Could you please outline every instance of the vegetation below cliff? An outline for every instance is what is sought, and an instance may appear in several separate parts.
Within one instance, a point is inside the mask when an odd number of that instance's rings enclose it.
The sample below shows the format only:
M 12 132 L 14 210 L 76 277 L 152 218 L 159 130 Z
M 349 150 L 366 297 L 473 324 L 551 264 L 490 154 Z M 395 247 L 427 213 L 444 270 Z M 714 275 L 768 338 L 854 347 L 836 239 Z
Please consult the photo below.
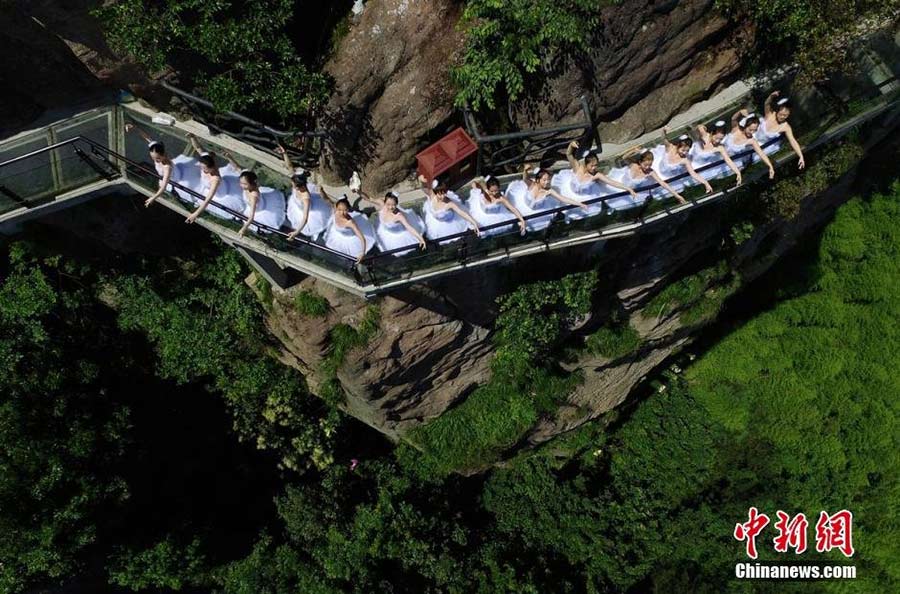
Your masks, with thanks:
M 894 564 L 898 479 L 897 368 L 900 349 L 900 236 L 894 223 L 900 215 L 900 185 L 887 194 L 851 201 L 822 236 L 817 258 L 804 274 L 788 273 L 782 301 L 729 335 L 683 372 L 666 371 L 654 392 L 606 427 L 594 422 L 533 452 L 522 452 L 485 477 L 436 476 L 423 455 L 406 446 L 390 451 L 363 437 L 372 431 L 341 423 L 329 430 L 290 372 L 270 368 L 253 298 L 242 281 L 241 267 L 230 255 L 142 268 L 133 262 L 101 276 L 85 257 L 44 255 L 22 246 L 13 248 L 0 293 L 2 372 L 0 522 L 13 537 L 0 546 L 0 591 L 15 592 L 27 584 L 104 573 L 110 582 L 133 588 L 218 588 L 225 592 L 450 592 L 721 591 L 745 553 L 730 534 L 751 506 L 816 516 L 819 510 L 853 510 L 858 592 L 890 592 L 899 586 Z M 229 411 L 238 433 L 279 454 L 254 464 L 284 469 L 277 488 L 231 457 L 223 469 L 219 453 L 199 447 L 188 458 L 172 451 L 164 464 L 176 477 L 217 467 L 232 481 L 210 493 L 184 477 L 176 499 L 157 499 L 159 485 L 128 471 L 151 394 L 110 389 L 114 378 L 136 378 L 137 372 L 208 384 Z M 541 316 L 507 325 L 508 369 L 527 374 L 541 363 L 541 353 L 581 312 L 589 275 L 557 294 L 533 288 L 572 315 Z M 169 440 L 172 423 L 157 413 L 138 439 L 149 449 Z M 177 501 L 179 509 L 206 508 L 189 522 L 158 507 Z M 198 418 L 191 434 L 204 435 L 225 429 Z M 150 338 L 157 364 L 150 363 L 133 329 Z M 803 584 L 803 591 L 839 591 L 835 581 Z M 326 436 L 317 457 L 301 435 Z M 803 559 L 841 562 L 841 555 L 806 552 Z M 545 341 L 524 342 L 519 333 L 527 325 Z M 243 492 L 241 513 L 221 498 Z M 763 559 L 782 558 L 760 542 Z M 758 582 L 752 591 L 776 591 L 771 583 Z M 276 490 L 275 518 L 266 502 Z M 291 464 L 299 456 L 319 464 Z M 248 520 L 233 531 L 237 516 Z

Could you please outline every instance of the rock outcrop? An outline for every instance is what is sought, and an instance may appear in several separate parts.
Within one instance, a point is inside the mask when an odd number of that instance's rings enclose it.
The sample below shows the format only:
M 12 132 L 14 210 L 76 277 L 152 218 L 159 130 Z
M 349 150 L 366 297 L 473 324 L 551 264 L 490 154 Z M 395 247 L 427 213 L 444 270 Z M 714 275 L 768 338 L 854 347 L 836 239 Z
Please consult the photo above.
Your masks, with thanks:
M 387 188 L 409 175 L 416 152 L 440 135 L 442 128 L 453 113 L 453 91 L 450 85 L 449 66 L 464 42 L 464 34 L 456 28 L 461 10 L 460 3 L 452 0 L 371 0 L 365 4 L 365 9 L 324 68 L 335 80 L 335 88 L 328 105 L 325 124 L 331 137 L 322 158 L 323 173 L 331 182 L 346 181 L 353 170 L 360 170 L 368 186 L 377 190 Z
M 715 0 L 627 0 L 602 10 L 602 25 L 595 34 L 589 54 L 564 60 L 529 80 L 529 94 L 510 110 L 513 127 L 525 129 L 579 119 L 579 95 L 588 96 L 603 140 L 621 143 L 659 126 L 690 104 L 715 92 L 735 75 L 740 65 L 739 54 L 753 31 L 730 28 L 727 20 L 713 10 Z M 322 172 L 329 181 L 345 180 L 353 169 L 360 170 L 372 190 L 383 190 L 409 176 L 416 153 L 461 121 L 452 104 L 454 94 L 449 84 L 449 71 L 465 39 L 459 26 L 460 6 L 451 0 L 369 0 L 359 22 L 352 27 L 325 68 L 334 78 L 336 87 L 328 107 L 328 128 L 335 134 L 322 162 Z
M 531 95 L 540 97 L 539 102 L 527 96 L 512 110 L 516 123 L 520 129 L 579 119 L 580 107 L 578 96 L 588 96 L 602 138 L 609 142 L 622 143 L 663 125 L 673 116 L 699 100 L 713 94 L 740 69 L 740 56 L 754 35 L 751 29 L 735 27 L 714 9 L 715 0 L 675 0 L 664 2 L 649 0 L 627 0 L 602 11 L 601 25 L 591 43 L 593 50 L 587 55 L 569 59 L 534 80 L 538 85 Z
M 350 352 L 336 376 L 346 395 L 344 407 L 347 412 L 394 438 L 407 429 L 438 416 L 456 401 L 489 377 L 491 346 L 488 328 L 466 321 L 455 305 L 438 294 L 424 292 L 415 300 L 387 296 L 370 304 L 310 277 L 285 295 L 277 295 L 267 318 L 269 329 L 283 344 L 282 361 L 300 370 L 306 376 L 312 390 L 317 391 L 324 379 L 321 367 L 329 348 L 329 331 L 340 322 L 357 328 L 370 305 L 378 308 L 379 331 L 372 343 Z M 328 300 L 331 309 L 324 317 L 305 317 L 297 313 L 291 297 L 299 291 L 314 291 Z

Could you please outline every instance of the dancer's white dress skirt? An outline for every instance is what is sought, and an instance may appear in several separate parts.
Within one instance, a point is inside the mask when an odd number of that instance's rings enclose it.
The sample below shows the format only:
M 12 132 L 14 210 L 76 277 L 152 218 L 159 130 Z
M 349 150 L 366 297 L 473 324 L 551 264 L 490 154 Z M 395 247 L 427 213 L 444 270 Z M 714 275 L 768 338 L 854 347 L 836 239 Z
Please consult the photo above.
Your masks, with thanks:
M 605 185 L 594 180 L 580 181 L 574 170 L 570 169 L 565 169 L 556 173 L 551 180 L 551 186 L 564 196 L 580 202 L 603 196 Z M 578 220 L 602 213 L 602 206 L 598 203 L 590 204 L 587 211 L 580 208 L 573 208 L 563 212 L 567 221 Z
M 423 208 L 425 225 L 425 234 L 429 239 L 436 240 L 461 233 L 469 229 L 469 223 L 453 210 L 447 208 L 437 211 L 432 205 L 433 200 L 429 198 L 425 203 Z M 457 195 L 452 192 L 448 192 L 448 198 L 465 210 Z M 444 244 L 461 239 L 456 237 L 451 239 L 443 240 L 438 243 Z
M 268 187 L 260 187 L 259 192 L 260 196 L 257 205 L 253 218 L 254 222 L 276 230 L 280 229 L 285 219 L 285 198 L 281 191 Z M 251 206 L 248 200 L 245 199 L 246 204 L 244 214 L 245 218 L 250 216 Z M 256 225 L 249 227 L 256 232 L 269 232 L 269 229 L 262 229 Z
M 560 207 L 561 203 L 550 195 L 546 195 L 538 200 L 533 200 L 524 181 L 515 179 L 507 188 L 507 197 L 526 219 L 526 227 L 528 231 L 536 231 L 546 229 L 555 217 L 555 213 L 550 213 L 544 216 L 538 216 L 530 220 L 526 217 Z
M 759 158 L 758 157 L 751 144 L 736 144 L 734 134 L 729 132 L 723 140 L 723 145 L 731 158 L 738 168 L 743 169 L 747 167 Z M 739 157 L 736 156 L 741 153 L 749 153 Z
M 418 241 L 406 228 L 401 222 L 397 221 L 389 223 L 384 221 L 380 214 L 376 221 L 376 236 L 379 249 L 385 252 L 409 246 L 409 249 L 393 253 L 394 256 L 401 256 L 411 252 L 418 248 Z M 410 225 L 420 234 L 424 234 L 425 224 L 421 217 L 413 209 L 399 207 L 399 209 L 406 217 Z
M 692 147 L 689 156 L 697 173 L 708 180 L 725 177 L 734 173 L 724 160 L 720 152 L 716 150 L 710 151 L 704 151 L 701 147 L 701 143 L 695 143 Z M 706 169 L 700 169 L 707 166 L 712 165 Z
M 337 226 L 332 215 L 325 233 L 325 242 L 327 247 L 351 257 L 356 258 L 362 254 L 362 247 L 359 239 L 351 228 Z M 365 252 L 370 251 L 376 244 L 376 236 L 372 225 L 362 213 L 354 212 L 350 214 L 366 241 Z
M 519 231 L 518 223 L 514 214 L 498 201 L 489 203 L 485 201 L 483 192 L 478 188 L 472 188 L 467 202 L 469 212 L 482 228 L 505 222 L 511 222 L 510 224 L 490 229 L 484 229 L 481 235 L 488 236 L 502 234 L 514 230 Z
M 654 156 L 653 167 L 657 174 L 671 186 L 675 192 L 679 193 L 686 187 L 697 183 L 691 176 L 687 174 L 687 168 L 683 163 L 673 164 L 670 161 L 670 157 L 665 145 L 658 145 L 651 150 Z M 659 192 L 663 195 L 670 194 L 665 190 L 660 187 Z
M 318 187 L 308 182 L 307 187 L 309 194 L 309 211 L 306 223 L 300 233 L 315 240 L 326 230 L 332 215 L 332 206 L 320 195 Z M 296 230 L 303 221 L 303 204 L 294 190 L 288 200 L 287 213 L 287 218 L 292 229 Z
M 760 144 L 765 154 L 770 155 L 779 151 L 782 145 L 781 140 L 781 132 L 771 133 L 767 131 L 767 120 L 764 118 L 760 120 L 760 124 L 755 136 L 757 140 Z M 778 140 L 769 146 L 765 146 L 766 143 L 774 140 Z M 756 156 L 754 160 L 758 161 L 760 157 Z
M 639 180 L 634 180 L 631 175 L 629 166 L 611 169 L 607 176 L 633 189 L 637 192 L 637 201 L 629 194 L 605 200 L 607 207 L 613 210 L 623 210 L 636 207 L 642 205 L 647 199 L 650 192 L 647 188 L 657 183 L 649 176 Z M 653 188 L 652 192 L 654 197 L 662 197 L 661 188 Z M 615 193 L 621 194 L 622 192 L 616 189 Z
M 217 217 L 225 219 L 236 219 L 239 218 L 217 206 L 222 206 L 238 213 L 243 213 L 245 209 L 245 203 L 242 194 L 244 193 L 237 183 L 237 178 L 233 176 L 220 176 L 221 180 L 216 190 L 216 194 L 206 209 L 207 212 Z M 198 190 L 201 195 L 206 196 L 211 188 L 212 176 L 201 172 L 201 184 Z
M 177 183 L 197 192 L 201 185 L 201 173 L 199 167 L 199 163 L 196 159 L 183 155 L 179 155 L 171 160 L 172 166 L 172 170 L 170 178 L 170 182 Z M 170 192 L 178 192 L 179 196 L 195 204 L 198 202 L 191 194 L 179 190 L 170 183 L 169 187 L 165 189 Z M 154 163 L 157 173 L 161 176 L 165 175 L 163 168 L 159 163 Z

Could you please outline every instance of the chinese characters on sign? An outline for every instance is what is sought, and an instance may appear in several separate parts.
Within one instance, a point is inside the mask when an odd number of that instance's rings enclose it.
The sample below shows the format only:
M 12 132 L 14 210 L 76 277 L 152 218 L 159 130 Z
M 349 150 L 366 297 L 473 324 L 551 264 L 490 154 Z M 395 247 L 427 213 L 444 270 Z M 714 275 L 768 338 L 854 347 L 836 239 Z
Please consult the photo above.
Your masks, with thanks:
M 847 557 L 851 557 L 854 553 L 852 541 L 852 513 L 847 510 L 843 510 L 831 515 L 822 510 L 815 527 L 816 549 L 820 553 L 838 549 Z M 802 512 L 792 517 L 779 509 L 776 513 L 778 519 L 774 524 L 777 534 L 773 540 L 775 552 L 785 553 L 792 548 L 796 554 L 802 554 L 807 548 L 807 530 L 810 523 Z M 733 535 L 736 540 L 746 542 L 746 555 L 753 560 L 758 557 L 756 538 L 770 522 L 770 518 L 752 506 L 748 511 L 748 522 L 736 524 Z

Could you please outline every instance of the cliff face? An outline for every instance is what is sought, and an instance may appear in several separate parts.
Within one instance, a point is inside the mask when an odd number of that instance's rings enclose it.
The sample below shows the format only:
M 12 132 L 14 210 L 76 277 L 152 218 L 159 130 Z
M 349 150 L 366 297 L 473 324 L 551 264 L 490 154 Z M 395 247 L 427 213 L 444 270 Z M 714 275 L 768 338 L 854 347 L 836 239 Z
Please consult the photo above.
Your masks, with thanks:
M 334 78 L 335 88 L 328 105 L 326 122 L 331 138 L 322 159 L 323 174 L 332 181 L 346 181 L 354 170 L 359 170 L 369 187 L 381 191 L 406 177 L 414 164 L 414 155 L 452 115 L 453 92 L 450 86 L 449 67 L 464 41 L 464 34 L 456 27 L 461 11 L 460 3 L 450 0 L 373 0 L 366 3 L 364 12 L 341 43 L 324 69 Z
M 731 31 L 726 20 L 713 11 L 714 0 L 627 0 L 602 11 L 602 23 L 591 42 L 592 50 L 586 55 L 557 64 L 534 77 L 529 86 L 529 94 L 510 110 L 515 127 L 524 129 L 580 119 L 578 97 L 583 94 L 589 97 L 602 139 L 620 143 L 661 125 L 688 105 L 714 92 L 739 69 L 739 52 L 751 31 Z M 449 82 L 449 72 L 465 39 L 459 25 L 460 5 L 452 0 L 369 0 L 359 22 L 353 25 L 326 67 L 337 84 L 328 108 L 328 126 L 336 136 L 322 160 L 323 174 L 332 181 L 345 180 L 353 169 L 359 170 L 372 189 L 382 190 L 405 178 L 414 164 L 414 154 L 459 122 Z
M 393 437 L 412 426 L 435 417 L 470 390 L 488 379 L 492 347 L 487 326 L 466 321 L 459 306 L 436 292 L 425 290 L 415 295 L 388 296 L 378 300 L 379 330 L 375 340 L 349 354 L 336 375 L 345 392 L 347 412 Z M 309 278 L 283 296 L 276 296 L 267 319 L 270 331 L 283 342 L 282 361 L 300 370 L 315 393 L 326 378 L 322 366 L 330 347 L 329 332 L 336 324 L 343 323 L 355 328 L 359 326 L 369 304 L 313 278 Z M 310 289 L 328 300 L 331 309 L 324 317 L 306 317 L 297 313 L 291 296 Z

